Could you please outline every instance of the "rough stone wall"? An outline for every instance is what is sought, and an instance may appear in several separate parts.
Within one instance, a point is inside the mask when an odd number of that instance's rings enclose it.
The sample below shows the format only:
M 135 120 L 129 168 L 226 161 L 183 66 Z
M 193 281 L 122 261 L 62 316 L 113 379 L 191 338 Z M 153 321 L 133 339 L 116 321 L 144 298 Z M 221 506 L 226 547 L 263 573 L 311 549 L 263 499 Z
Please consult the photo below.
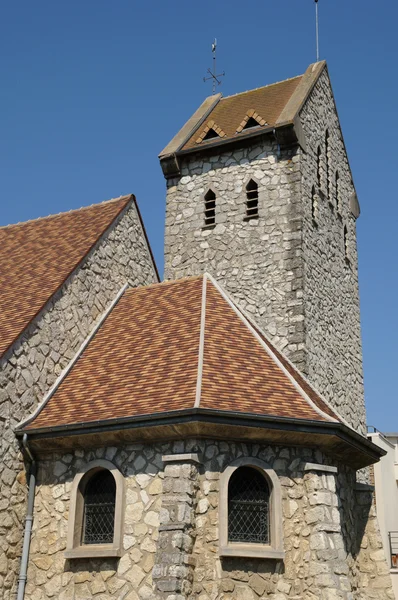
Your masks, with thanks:
M 193 591 L 200 600 L 257 600 L 262 597 L 277 600 L 364 600 L 393 598 L 390 578 L 377 531 L 378 527 L 374 512 L 355 492 L 355 472 L 336 464 L 338 474 L 302 470 L 305 462 L 332 465 L 334 461 L 315 450 L 299 448 L 262 447 L 258 445 L 218 442 L 208 442 L 204 449 L 203 471 L 197 500 L 196 539 L 193 554 L 196 560 L 194 575 Z M 282 489 L 282 500 L 285 558 L 284 563 L 254 559 L 232 558 L 219 559 L 217 555 L 219 533 L 218 522 L 219 473 L 233 461 L 242 456 L 258 457 L 269 464 L 279 476 Z M 358 519 L 358 501 L 362 508 L 361 519 Z
M 38 481 L 26 593 L 29 600 L 86 600 L 93 597 L 103 600 L 145 600 L 151 598 L 153 591 L 152 576 L 159 535 L 159 522 L 162 505 L 162 493 L 164 476 L 162 456 L 179 450 L 178 445 L 165 443 L 153 446 L 134 444 L 118 448 L 100 448 L 93 451 L 76 450 L 73 454 L 51 456 L 39 463 Z M 120 559 L 64 559 L 66 543 L 71 487 L 74 476 L 91 461 L 102 457 L 113 462 L 125 478 L 125 500 L 123 554 Z
M 0 364 L 0 426 L 1 442 L 0 542 L 0 596 L 5 600 L 13 597 L 20 556 L 22 531 L 26 509 L 26 482 L 20 452 L 13 431 L 20 420 L 31 414 L 91 330 L 93 326 L 127 280 L 132 287 L 156 282 L 156 276 L 134 204 L 122 213 L 111 230 L 107 233 L 24 333 L 3 358 Z
M 364 403 L 358 279 L 358 273 L 355 219 L 350 210 L 349 199 L 354 190 L 341 131 L 333 99 L 329 78 L 324 70 L 300 115 L 308 146 L 308 152 L 302 155 L 303 239 L 304 313 L 307 358 L 306 371 L 309 378 L 327 398 L 331 400 L 341 414 L 356 429 L 366 435 L 366 419 Z M 312 220 L 311 199 L 312 185 L 316 188 L 317 200 L 316 223 Z M 321 193 L 317 184 L 317 147 L 321 147 Z M 327 129 L 329 133 L 328 172 L 329 176 L 327 181 L 325 137 Z M 344 227 L 347 227 L 347 261 L 345 256 Z M 335 171 L 339 173 L 338 187 L 338 207 L 336 189 Z
M 239 303 L 271 335 L 274 342 L 301 368 L 305 368 L 301 244 L 300 156 L 293 151 L 283 152 L 278 159 L 276 142 L 263 141 L 254 146 L 193 159 L 184 163 L 180 180 L 168 180 L 165 243 L 165 279 L 171 279 L 209 271 Z M 259 197 L 259 218 L 246 221 L 246 185 L 252 177 L 257 182 Z M 204 229 L 204 196 L 210 187 L 216 195 L 216 225 L 214 229 Z
M 331 465 L 333 461 L 316 450 L 301 448 L 288 448 L 206 440 L 147 445 L 129 445 L 119 448 L 100 448 L 94 451 L 76 451 L 71 455 L 49 457 L 40 464 L 26 596 L 31 600 L 85 600 L 92 597 L 102 600 L 159 600 L 166 598 L 177 600 L 325 600 L 393 600 L 390 577 L 378 534 L 375 514 L 369 506 L 367 494 L 355 494 L 355 472 L 336 464 L 338 474 L 304 469 L 307 462 Z M 218 553 L 219 525 L 218 517 L 220 472 L 239 457 L 256 457 L 266 462 L 276 471 L 281 484 L 285 557 L 284 562 L 234 557 L 220 558 Z M 122 557 L 118 559 L 75 559 L 67 561 L 64 557 L 71 486 L 74 475 L 90 461 L 97 458 L 112 460 L 126 478 L 125 532 Z M 196 451 L 200 458 L 200 464 L 163 465 L 162 456 Z

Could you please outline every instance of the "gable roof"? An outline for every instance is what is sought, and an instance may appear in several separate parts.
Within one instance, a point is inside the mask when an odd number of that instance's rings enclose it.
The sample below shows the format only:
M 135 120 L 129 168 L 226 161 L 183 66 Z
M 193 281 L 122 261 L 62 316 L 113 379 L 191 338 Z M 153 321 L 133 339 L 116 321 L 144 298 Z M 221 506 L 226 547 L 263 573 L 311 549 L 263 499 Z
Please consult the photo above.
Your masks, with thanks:
M 19 429 L 27 432 L 85 423 L 95 423 L 197 408 L 220 411 L 322 422 L 339 422 L 339 417 L 298 372 L 248 320 L 209 275 L 127 290 L 69 372 L 55 386 L 38 410 Z
M 220 101 L 215 105 L 208 118 L 217 123 L 220 128 L 225 132 L 225 137 L 231 138 L 237 136 L 237 130 L 245 117 L 249 111 L 257 113 L 264 121 L 263 127 L 269 126 L 274 127 L 280 114 L 300 82 L 303 76 L 299 76 L 292 79 L 273 84 L 220 99 Z M 185 143 L 182 149 L 184 150 L 198 146 L 198 135 L 194 135 Z M 202 130 L 199 127 L 197 134 Z M 208 121 L 201 126 L 203 128 Z
M 26 222 L 0 227 L 0 358 L 29 324 L 85 257 L 104 233 L 127 206 L 135 200 L 134 196 L 128 195 L 99 204 Z
M 310 65 L 303 75 L 224 98 L 221 94 L 216 94 L 207 98 L 182 128 L 159 155 L 165 176 L 173 176 L 176 167 L 170 167 L 170 159 L 184 153 L 198 151 L 210 147 L 258 135 L 291 125 L 295 127 L 298 114 L 316 82 L 326 65 L 325 60 Z M 221 139 L 214 139 L 204 140 L 203 132 L 208 125 L 213 120 L 225 134 Z M 256 131 L 243 129 L 242 124 L 246 117 L 257 115 L 259 126 Z M 296 131 L 299 140 L 302 136 L 301 131 Z

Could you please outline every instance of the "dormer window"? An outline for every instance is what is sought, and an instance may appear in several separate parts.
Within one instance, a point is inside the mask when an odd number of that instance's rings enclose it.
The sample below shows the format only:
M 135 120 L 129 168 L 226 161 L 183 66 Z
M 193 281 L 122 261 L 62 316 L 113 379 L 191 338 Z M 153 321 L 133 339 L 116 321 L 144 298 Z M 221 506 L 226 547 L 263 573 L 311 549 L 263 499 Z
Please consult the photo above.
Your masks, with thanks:
M 203 138 L 203 142 L 204 141 L 212 139 L 220 137 L 219 136 L 216 131 L 212 128 L 210 128 Z
M 243 130 L 245 130 L 253 128 L 260 127 L 260 124 L 252 117 L 250 117 L 247 122 L 243 128 Z
M 246 203 L 246 220 L 254 218 L 258 218 L 258 185 L 252 178 L 248 183 L 246 187 L 246 194 L 247 198 Z
M 267 124 L 266 120 L 259 115 L 254 109 L 249 109 L 244 118 L 241 122 L 236 131 L 237 134 L 241 133 L 244 131 L 265 126 Z
M 215 214 L 216 200 L 216 196 L 213 190 L 209 189 L 204 198 L 205 207 L 204 208 L 204 227 L 215 227 Z

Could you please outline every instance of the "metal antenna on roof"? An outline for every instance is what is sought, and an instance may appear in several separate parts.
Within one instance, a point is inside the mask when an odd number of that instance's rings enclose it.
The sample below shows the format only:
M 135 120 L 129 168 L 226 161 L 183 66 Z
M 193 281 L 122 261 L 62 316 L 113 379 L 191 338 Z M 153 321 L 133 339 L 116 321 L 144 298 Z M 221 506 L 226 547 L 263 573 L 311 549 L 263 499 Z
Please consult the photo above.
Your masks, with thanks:
M 212 91 L 214 96 L 216 90 L 216 86 L 222 84 L 219 78 L 225 76 L 225 71 L 220 74 L 217 74 L 216 69 L 216 52 L 217 42 L 216 37 L 212 43 L 213 65 L 213 72 L 209 67 L 207 70 L 209 77 L 204 77 L 203 80 L 205 82 L 212 79 Z
M 318 0 L 315 0 L 316 18 L 316 59 L 318 63 L 319 61 L 319 25 L 318 6 Z

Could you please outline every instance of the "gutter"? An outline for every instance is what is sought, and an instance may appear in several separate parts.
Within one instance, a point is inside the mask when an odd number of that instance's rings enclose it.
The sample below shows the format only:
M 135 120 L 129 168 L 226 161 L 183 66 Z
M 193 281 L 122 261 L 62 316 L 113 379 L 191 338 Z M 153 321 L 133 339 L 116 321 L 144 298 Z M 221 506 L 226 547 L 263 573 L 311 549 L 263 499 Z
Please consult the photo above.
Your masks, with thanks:
M 37 464 L 35 459 L 28 445 L 28 438 L 26 432 L 23 436 L 22 442 L 25 452 L 28 457 L 30 465 L 29 472 L 29 486 L 27 510 L 25 521 L 23 547 L 18 581 L 17 600 L 23 600 L 25 595 L 25 589 L 27 578 L 28 563 L 32 529 L 35 493 L 36 484 Z
M 112 419 L 95 421 L 34 429 L 29 430 L 30 440 L 51 439 L 60 437 L 98 433 L 109 431 L 132 429 L 166 425 L 173 425 L 194 422 L 201 422 L 216 423 L 222 425 L 236 425 L 252 427 L 268 428 L 274 430 L 285 430 L 308 433 L 320 433 L 326 435 L 333 435 L 370 456 L 377 462 L 386 452 L 363 436 L 341 422 L 319 421 L 289 417 L 285 417 L 212 409 L 193 408 L 187 409 L 142 415 L 131 417 L 120 417 Z M 16 437 L 20 437 L 25 433 L 20 429 L 15 429 Z

